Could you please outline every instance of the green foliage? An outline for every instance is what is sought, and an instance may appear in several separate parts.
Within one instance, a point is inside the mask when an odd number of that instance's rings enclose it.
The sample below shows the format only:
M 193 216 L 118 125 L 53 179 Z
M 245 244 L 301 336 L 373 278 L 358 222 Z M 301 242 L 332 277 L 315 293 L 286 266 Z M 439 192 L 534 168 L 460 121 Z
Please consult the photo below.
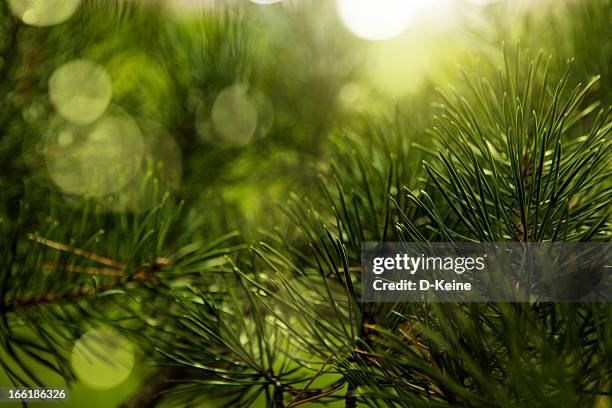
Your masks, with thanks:
M 433 132 L 442 148 L 435 162 L 424 164 L 436 192 L 443 196 L 447 208 L 434 204 L 430 193 L 410 194 L 420 208 L 426 211 L 435 235 L 428 239 L 436 241 L 474 240 L 481 242 L 523 241 L 527 242 L 556 241 L 582 241 L 606 239 L 610 212 L 607 205 L 612 191 L 606 183 L 609 179 L 610 143 L 607 139 L 610 132 L 609 107 L 598 109 L 600 101 L 583 107 L 582 102 L 599 78 L 595 77 L 585 86 L 578 85 L 564 98 L 568 75 L 549 86 L 548 70 L 544 69 L 543 80 L 538 80 L 541 55 L 527 63 L 527 69 L 521 70 L 519 56 L 516 56 L 516 68 L 511 69 L 507 59 L 505 71 L 500 73 L 500 81 L 496 85 L 481 77 L 465 77 L 472 94 L 443 94 L 443 102 Z M 411 220 L 404 220 L 408 227 L 406 239 L 421 238 Z
M 7 219 L 0 220 L 3 236 L 10 236 L 11 228 L 30 232 L 9 243 L 12 247 L 1 248 L 11 257 L 3 265 L 1 280 L 3 319 L 2 341 L 4 349 L 12 360 L 2 361 L 2 366 L 15 384 L 45 384 L 25 363 L 14 369 L 14 363 L 22 363 L 23 356 L 28 356 L 67 379 L 72 379 L 70 365 L 62 351 L 67 342 L 78 338 L 83 328 L 82 323 L 116 325 L 125 331 L 147 335 L 135 318 L 143 312 L 140 305 L 152 303 L 172 309 L 174 302 L 165 294 L 172 282 L 197 283 L 202 273 L 219 269 L 219 261 L 214 261 L 237 249 L 230 245 L 231 235 L 205 245 L 197 245 L 191 228 L 181 222 L 181 204 L 160 193 L 155 179 L 150 178 L 143 187 L 151 200 L 151 209 L 138 214 L 106 213 L 102 205 L 91 200 L 84 201 L 71 209 L 52 204 L 48 216 L 36 226 L 21 217 L 9 223 Z
M 77 380 L 70 359 L 70 347 L 90 328 L 109 326 L 138 346 L 154 373 L 126 406 L 173 406 L 274 407 L 327 404 L 350 407 L 535 406 L 593 406 L 611 391 L 612 321 L 610 304 L 502 303 L 361 303 L 361 243 L 386 241 L 499 242 L 610 241 L 611 176 L 609 43 L 609 26 L 610 2 L 602 1 L 566 5 L 571 12 L 556 14 L 551 29 L 533 30 L 529 14 L 522 25 L 527 43 L 551 48 L 549 35 L 572 39 L 553 58 L 518 50 L 466 64 L 451 86 L 432 82 L 395 105 L 372 91 L 364 113 L 342 105 L 340 96 L 347 85 L 367 88 L 361 56 L 366 47 L 338 29 L 330 4 L 311 2 L 259 9 L 254 5 L 215 8 L 189 18 L 170 18 L 168 10 L 125 2 L 86 1 L 73 18 L 58 26 L 41 29 L 19 23 L 0 0 L 0 366 L 13 386 L 46 385 L 56 376 L 70 384 Z M 55 186 L 41 149 L 56 114 L 46 86 L 55 68 L 75 58 L 90 58 L 105 68 L 113 79 L 113 103 L 122 107 L 137 123 L 147 148 L 136 178 L 118 190 L 99 197 L 78 197 Z M 254 102 L 258 122 L 250 143 L 228 143 L 211 119 L 219 93 L 236 86 Z M 491 44 L 474 42 L 488 53 Z
M 550 86 L 546 67 L 541 74 L 538 61 L 530 61 L 523 72 L 517 53 L 516 68 L 502 71 L 495 86 L 488 77 L 466 75 L 465 86 L 473 93 L 456 91 L 452 96 L 443 94 L 431 132 L 440 151 L 419 147 L 432 156 L 424 162 L 423 189 L 415 193 L 415 165 L 412 178 L 399 178 L 393 168 L 406 169 L 407 151 L 396 148 L 397 156 L 386 154 L 386 144 L 368 146 L 367 156 L 352 151 L 345 172 L 332 166 L 330 187 L 325 189 L 328 207 L 321 215 L 310 205 L 297 202 L 290 213 L 312 247 L 311 257 L 295 249 L 271 248 L 263 243 L 256 251 L 265 261 L 275 288 L 261 298 L 276 318 L 281 319 L 302 346 L 321 359 L 333 355 L 333 364 L 352 388 L 360 391 L 360 400 L 373 406 L 440 406 L 446 404 L 477 406 L 591 406 L 598 394 L 605 393 L 609 379 L 609 304 L 364 304 L 359 302 L 358 256 L 360 242 L 386 240 L 468 242 L 609 240 L 610 154 L 608 108 L 596 111 L 597 103 L 582 108 L 582 101 L 596 80 L 565 93 L 566 76 Z M 388 233 L 390 221 L 396 228 L 396 236 Z M 297 320 L 286 313 L 287 307 L 301 319 Z M 380 167 L 378 153 L 386 164 Z M 372 174 L 369 183 L 365 168 Z

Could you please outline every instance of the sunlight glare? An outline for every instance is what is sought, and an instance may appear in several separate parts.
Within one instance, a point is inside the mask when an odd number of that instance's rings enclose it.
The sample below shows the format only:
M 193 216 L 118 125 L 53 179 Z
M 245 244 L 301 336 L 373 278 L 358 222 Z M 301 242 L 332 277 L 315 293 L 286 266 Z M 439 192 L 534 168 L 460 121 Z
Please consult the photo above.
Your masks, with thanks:
M 405 30 L 412 17 L 413 6 L 410 1 L 400 0 L 337 0 L 337 7 L 340 19 L 347 28 L 356 35 L 367 40 L 386 40 L 397 36 Z

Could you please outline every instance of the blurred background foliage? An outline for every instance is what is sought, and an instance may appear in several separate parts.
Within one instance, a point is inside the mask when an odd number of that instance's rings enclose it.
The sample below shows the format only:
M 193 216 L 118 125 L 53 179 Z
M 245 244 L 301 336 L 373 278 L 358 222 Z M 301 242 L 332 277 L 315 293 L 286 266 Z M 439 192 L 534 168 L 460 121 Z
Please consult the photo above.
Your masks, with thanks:
M 534 93 L 553 98 L 557 80 L 565 75 L 568 60 L 573 60 L 563 97 L 568 97 L 575 85 L 602 76 L 585 90 L 574 134 L 581 135 L 599 123 L 594 112 L 609 106 L 612 95 L 612 10 L 610 0 L 531 0 L 339 1 L 73 0 L 0 0 L 0 225 L 3 311 L 1 359 L 4 372 L 0 385 L 24 382 L 55 384 L 74 379 L 70 407 L 118 406 L 144 386 L 158 365 L 180 360 L 178 350 L 203 350 L 188 363 L 204 365 L 220 356 L 207 350 L 229 342 L 222 328 L 213 336 L 204 322 L 223 321 L 223 315 L 253 339 L 284 337 L 276 327 L 244 319 L 240 301 L 233 309 L 217 297 L 229 290 L 221 272 L 247 284 L 262 267 L 317 269 L 319 258 L 306 255 L 310 249 L 324 258 L 328 230 L 349 236 L 342 242 L 350 260 L 358 259 L 360 241 L 434 236 L 444 228 L 427 222 L 426 203 L 409 199 L 423 187 L 437 203 L 444 199 L 420 164 L 447 141 L 449 150 L 461 149 L 460 137 L 452 132 L 434 135 L 442 100 L 435 89 L 452 87 L 460 96 L 472 91 L 462 69 L 476 77 L 495 78 L 504 63 L 524 67 L 540 52 L 549 69 L 535 71 Z M 81 337 L 80 317 L 86 315 L 90 320 L 120 326 L 135 345 L 125 375 L 86 365 L 87 375 L 79 374 L 72 344 Z M 253 346 L 239 338 L 234 353 L 260 357 L 264 366 L 303 386 L 311 376 L 295 370 L 295 362 L 285 363 L 279 343 Z M 92 281 L 95 288 L 127 295 L 117 304 L 113 296 L 60 310 L 40 308 L 49 293 L 67 301 L 84 294 Z M 166 406 L 186 406 L 191 399 L 195 406 L 219 406 L 210 378 L 200 378 L 201 390 L 186 385 Z M 242 367 L 230 356 L 225 362 L 241 372 L 234 380 L 261 381 L 259 369 Z M 246 387 L 233 406 L 245 406 L 251 396 L 259 405 L 274 398 Z M 300 347 L 304 360 L 327 358 L 313 345 L 299 341 L 285 348 Z M 354 367 L 337 366 L 314 382 L 328 379 L 332 390 L 339 372 L 348 378 Z M 272 245 L 233 258 L 223 258 L 262 240 Z M 609 204 L 609 178 L 604 177 L 601 197 Z M 197 324 L 183 327 L 169 309 Z M 330 354 L 347 352 L 340 345 L 326 345 Z M 75 323 L 59 330 L 48 328 L 56 321 Z M 89 275 L 92 260 L 106 267 Z M 132 271 L 117 284 L 112 273 Z M 28 310 L 13 317 L 25 297 Z M 162 269 L 166 274 L 160 288 L 155 272 Z M 330 323 L 329 332 L 348 330 Z M 329 399 L 330 406 L 344 406 L 345 402 Z M 47 272 L 38 282 L 34 269 Z M 547 75 L 554 85 L 540 86 Z M 231 401 L 233 390 L 218 401 Z M 601 127 L 609 131 L 606 112 Z M 251 299 L 237 288 L 236 297 Z M 396 236 L 396 223 L 406 228 Z M 247 312 L 259 308 L 254 299 Z M 173 355 L 159 358 L 159 349 Z M 610 406 L 603 397 L 595 404 Z M 139 342 L 148 336 L 157 340 Z

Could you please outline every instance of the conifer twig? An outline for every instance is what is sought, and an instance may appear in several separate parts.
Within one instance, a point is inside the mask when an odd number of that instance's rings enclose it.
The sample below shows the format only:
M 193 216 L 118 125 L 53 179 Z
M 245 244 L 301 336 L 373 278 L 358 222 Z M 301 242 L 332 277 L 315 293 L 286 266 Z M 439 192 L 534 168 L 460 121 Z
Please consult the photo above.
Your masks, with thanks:
M 49 303 L 69 301 L 77 300 L 86 297 L 92 296 L 105 291 L 121 288 L 130 283 L 156 283 L 155 279 L 143 270 L 140 270 L 127 280 L 94 286 L 83 287 L 73 291 L 66 293 L 49 292 L 41 295 L 28 298 L 22 298 L 11 300 L 3 300 L 0 304 L 0 310 L 5 313 L 9 312 L 13 312 L 17 310 Z
M 327 358 L 318 370 L 317 372 L 308 382 L 297 394 L 292 401 L 288 404 L 286 408 L 291 408 L 295 406 L 296 406 L 296 402 L 299 402 L 299 399 L 314 381 L 319 377 L 323 370 L 329 362 L 331 358 L 331 355 L 327 357 Z
M 329 391 L 324 391 L 310 397 L 297 401 L 291 405 L 291 408 L 293 408 L 306 403 L 321 399 L 322 398 L 326 397 L 335 393 L 343 388 L 343 384 L 340 384 L 328 390 Z
M 109 276 L 119 277 L 124 276 L 122 272 L 116 269 L 112 268 L 86 267 L 83 267 L 75 265 L 59 264 L 51 262 L 45 262 L 41 265 L 43 270 L 53 270 L 62 269 L 68 272 L 77 273 L 82 273 L 94 275 Z
M 97 255 L 88 251 L 79 248 L 73 247 L 35 235 L 30 233 L 26 236 L 31 240 L 51 248 L 65 252 L 69 252 L 74 254 L 91 260 L 98 263 L 120 270 L 125 270 L 126 265 L 120 262 L 118 262 L 106 257 Z
M 33 234 L 28 234 L 28 239 L 57 250 L 71 253 L 111 267 L 110 268 L 82 267 L 71 265 L 61 265 L 49 262 L 43 262 L 42 269 L 53 269 L 62 268 L 67 271 L 77 273 L 86 273 L 120 278 L 127 277 L 127 279 L 111 283 L 107 283 L 96 286 L 87 286 L 66 293 L 50 292 L 37 296 L 0 301 L 0 309 L 3 313 L 12 312 L 21 309 L 56 302 L 71 301 L 94 295 L 98 293 L 123 287 L 130 283 L 159 283 L 150 273 L 151 272 L 169 264 L 168 258 L 158 257 L 153 264 L 148 264 L 140 268 L 131 276 L 125 276 L 126 268 L 124 264 L 79 248 L 73 248 L 61 243 L 43 238 Z

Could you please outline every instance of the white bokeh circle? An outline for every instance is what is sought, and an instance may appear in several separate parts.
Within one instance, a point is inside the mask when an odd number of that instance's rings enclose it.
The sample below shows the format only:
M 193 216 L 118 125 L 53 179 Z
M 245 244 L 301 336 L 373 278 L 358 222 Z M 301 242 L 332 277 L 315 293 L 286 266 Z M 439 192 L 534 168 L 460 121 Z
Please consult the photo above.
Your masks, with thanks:
M 44 154 L 48 174 L 56 185 L 66 193 L 88 196 L 100 196 L 120 190 L 139 172 L 145 152 L 143 137 L 138 126 L 132 118 L 120 108 L 112 106 L 106 114 L 92 124 L 84 126 L 76 125 L 57 118 L 52 122 L 46 135 Z
M 82 0 L 9 0 L 8 2 L 12 13 L 22 20 L 25 24 L 33 26 L 42 27 L 56 25 L 64 22 L 72 16 L 80 4 Z
M 256 131 L 258 119 L 258 112 L 257 107 L 252 99 L 249 95 L 246 87 L 240 84 L 236 84 L 222 90 L 218 95 L 213 105 L 211 114 L 212 124 L 217 135 L 221 142 L 238 145 L 248 143 L 251 139 Z
M 103 114 L 110 102 L 112 95 L 112 84 L 111 79 L 104 67 L 92 61 L 84 59 L 77 59 L 66 63 L 57 68 L 51 76 L 48 83 L 50 100 L 59 114 L 66 119 L 76 124 L 85 125 L 93 122 Z

